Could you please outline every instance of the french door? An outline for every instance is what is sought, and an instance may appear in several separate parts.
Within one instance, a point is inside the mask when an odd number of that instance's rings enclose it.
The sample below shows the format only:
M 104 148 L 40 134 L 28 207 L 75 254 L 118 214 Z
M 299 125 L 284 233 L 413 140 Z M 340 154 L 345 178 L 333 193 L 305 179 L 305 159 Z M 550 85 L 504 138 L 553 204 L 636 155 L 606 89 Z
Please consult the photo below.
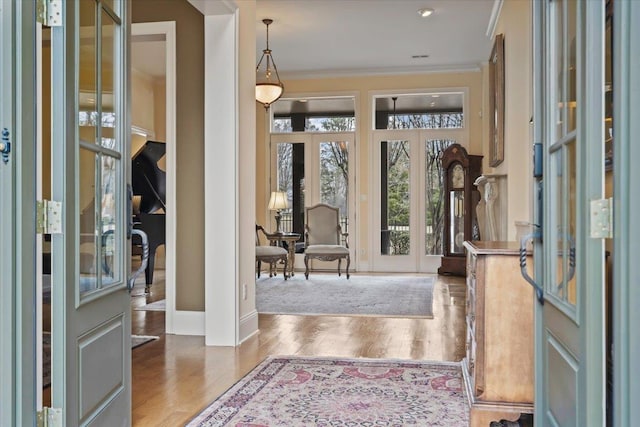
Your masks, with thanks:
M 271 135 L 271 178 L 270 183 L 271 191 L 284 191 L 287 195 L 289 208 L 283 211 L 281 222 L 283 231 L 301 233 L 301 243 L 304 238 L 305 208 L 320 203 L 326 204 L 339 208 L 341 228 L 343 232 L 349 233 L 349 246 L 352 260 L 356 260 L 355 217 L 355 162 L 356 156 L 355 135 L 352 131 L 338 133 L 292 133 Z M 335 263 L 330 264 L 315 260 L 311 268 L 335 268 Z
M 371 213 L 372 234 L 370 238 L 372 254 L 372 271 L 419 272 L 435 273 L 440 265 L 442 250 L 443 208 L 444 204 L 442 193 L 443 185 L 440 155 L 450 144 L 459 143 L 465 145 L 463 130 L 423 130 L 373 130 L 372 161 L 372 179 L 370 183 L 373 209 Z
M 541 143 L 543 163 L 541 216 L 536 222 L 542 225 L 542 238 L 534 245 L 534 254 L 543 293 L 536 315 L 536 426 L 605 426 L 605 255 L 604 239 L 591 236 L 592 227 L 590 217 L 591 201 L 604 199 L 605 79 L 604 73 L 605 1 L 550 0 L 543 2 L 533 2 L 534 26 L 535 141 Z
M 120 0 L 79 0 L 62 2 L 63 25 L 52 27 L 52 180 L 52 198 L 61 203 L 61 234 L 52 234 L 52 407 L 61 409 L 63 426 L 125 426 L 131 423 L 131 393 L 130 386 L 131 352 L 130 298 L 127 283 L 130 261 L 127 238 L 131 208 L 126 199 L 130 160 L 130 129 L 128 89 L 129 73 L 130 3 Z M 81 102 L 86 98 L 91 106 L 89 113 L 81 112 Z

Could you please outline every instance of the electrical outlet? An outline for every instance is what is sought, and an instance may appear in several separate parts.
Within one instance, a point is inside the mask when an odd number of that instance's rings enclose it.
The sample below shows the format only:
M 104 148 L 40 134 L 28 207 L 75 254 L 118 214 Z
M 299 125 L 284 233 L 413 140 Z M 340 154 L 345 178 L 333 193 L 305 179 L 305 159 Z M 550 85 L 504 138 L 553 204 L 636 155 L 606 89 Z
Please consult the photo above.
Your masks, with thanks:
M 242 286 L 242 299 L 245 300 L 247 299 L 247 285 L 245 282 Z

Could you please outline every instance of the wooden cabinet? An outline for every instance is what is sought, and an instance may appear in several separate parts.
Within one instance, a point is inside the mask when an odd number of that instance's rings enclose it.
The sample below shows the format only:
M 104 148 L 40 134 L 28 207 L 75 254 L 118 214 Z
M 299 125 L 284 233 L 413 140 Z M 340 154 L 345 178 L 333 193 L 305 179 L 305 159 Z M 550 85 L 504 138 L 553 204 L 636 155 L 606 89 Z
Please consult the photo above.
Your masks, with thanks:
M 462 363 L 466 390 L 470 401 L 470 426 L 488 426 L 490 422 L 502 419 L 516 420 L 523 413 L 532 413 L 534 397 L 534 320 L 533 313 L 535 301 L 533 289 L 522 277 L 520 273 L 517 242 L 501 242 L 465 241 L 467 270 L 467 296 L 466 319 L 467 324 L 466 357 Z M 528 264 L 532 264 L 530 257 Z

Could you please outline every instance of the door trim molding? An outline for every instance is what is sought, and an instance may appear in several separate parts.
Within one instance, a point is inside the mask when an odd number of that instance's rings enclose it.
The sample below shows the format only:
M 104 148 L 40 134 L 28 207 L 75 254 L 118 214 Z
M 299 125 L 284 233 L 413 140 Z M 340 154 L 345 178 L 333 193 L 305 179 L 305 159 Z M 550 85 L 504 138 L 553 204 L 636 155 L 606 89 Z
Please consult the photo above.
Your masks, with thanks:
M 176 154 L 177 150 L 176 142 L 176 21 L 164 21 L 162 22 L 133 23 L 131 27 L 132 37 L 144 35 L 160 35 L 165 37 L 165 91 L 166 121 L 165 125 L 166 141 L 166 204 L 169 208 L 166 213 L 165 238 L 165 280 L 166 308 L 165 327 L 166 333 L 173 333 L 177 330 L 184 330 L 188 325 L 177 324 L 182 318 L 176 315 L 176 231 L 177 220 L 176 209 L 177 204 L 176 197 Z
M 614 326 L 614 406 L 613 411 L 615 427 L 629 426 L 640 417 L 640 408 L 637 404 L 640 399 L 640 385 L 637 380 L 640 375 L 637 359 L 640 355 L 640 335 L 632 332 L 634 327 L 640 323 L 640 315 L 636 309 L 640 304 L 640 291 L 637 285 L 637 279 L 640 275 L 640 266 L 631 258 L 640 251 L 640 227 L 635 217 L 640 206 L 640 194 L 633 188 L 640 178 L 640 172 L 635 164 L 640 154 L 640 146 L 631 139 L 640 135 L 640 125 L 636 119 L 640 113 L 640 104 L 638 100 L 640 92 L 640 58 L 637 54 L 640 44 L 640 30 L 636 24 L 640 18 L 640 3 L 628 0 L 614 2 L 614 79 L 616 83 L 614 103 L 614 134 L 616 138 L 614 161 L 614 241 L 613 276 L 614 302 L 613 306 Z

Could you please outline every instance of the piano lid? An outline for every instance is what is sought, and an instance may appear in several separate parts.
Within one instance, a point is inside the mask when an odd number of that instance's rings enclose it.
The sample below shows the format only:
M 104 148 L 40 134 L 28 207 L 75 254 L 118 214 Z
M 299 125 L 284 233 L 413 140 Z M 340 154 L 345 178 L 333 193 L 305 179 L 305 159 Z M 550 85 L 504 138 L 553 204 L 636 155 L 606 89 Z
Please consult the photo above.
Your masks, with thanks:
M 132 184 L 133 194 L 141 196 L 140 203 L 140 212 L 145 213 L 153 213 L 161 209 L 165 209 L 166 193 L 166 173 L 158 167 L 157 162 L 166 154 L 166 144 L 162 142 L 152 141 L 148 141 L 132 156 Z

